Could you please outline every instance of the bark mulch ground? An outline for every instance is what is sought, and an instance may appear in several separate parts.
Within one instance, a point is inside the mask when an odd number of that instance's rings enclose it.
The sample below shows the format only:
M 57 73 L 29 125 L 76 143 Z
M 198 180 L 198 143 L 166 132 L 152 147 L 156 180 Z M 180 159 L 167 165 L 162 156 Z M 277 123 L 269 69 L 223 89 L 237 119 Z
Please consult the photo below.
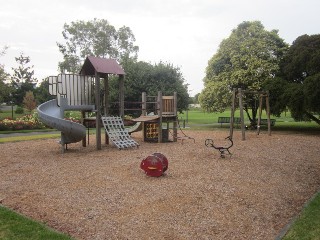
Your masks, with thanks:
M 195 144 L 191 139 L 182 142 L 157 144 L 142 142 L 141 133 L 134 133 L 133 137 L 142 145 L 137 149 L 119 150 L 112 146 L 103 146 L 101 151 L 96 151 L 93 136 L 88 147 L 83 148 L 80 143 L 69 145 L 69 151 L 62 155 L 56 139 L 52 139 L 0 144 L 0 200 L 1 204 L 79 239 L 270 239 L 274 239 L 285 225 L 300 212 L 305 202 L 320 189 L 320 136 L 273 133 L 270 137 L 265 132 L 258 136 L 254 133 L 247 132 L 246 141 L 242 141 L 240 132 L 234 132 L 234 146 L 230 149 L 233 155 L 222 160 L 218 151 L 204 146 L 205 138 L 212 138 L 222 145 L 227 132 L 221 131 L 187 131 L 188 135 L 196 139 Z M 164 176 L 157 178 L 147 177 L 140 168 L 142 159 L 155 152 L 163 153 L 169 159 L 169 167 Z

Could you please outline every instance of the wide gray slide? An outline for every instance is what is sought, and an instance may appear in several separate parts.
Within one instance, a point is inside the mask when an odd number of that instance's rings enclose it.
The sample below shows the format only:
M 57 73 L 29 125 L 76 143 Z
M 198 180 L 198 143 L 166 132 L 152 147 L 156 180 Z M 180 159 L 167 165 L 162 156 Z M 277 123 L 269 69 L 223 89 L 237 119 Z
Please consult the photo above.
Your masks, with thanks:
M 78 142 L 82 140 L 86 135 L 86 129 L 84 125 L 64 119 L 64 111 L 66 110 L 91 111 L 95 109 L 94 105 L 80 105 L 72 106 L 67 104 L 67 98 L 62 98 L 61 96 L 60 101 L 60 107 L 56 99 L 46 102 L 42 104 L 37 108 L 39 116 L 42 122 L 51 127 L 61 131 L 61 145 Z

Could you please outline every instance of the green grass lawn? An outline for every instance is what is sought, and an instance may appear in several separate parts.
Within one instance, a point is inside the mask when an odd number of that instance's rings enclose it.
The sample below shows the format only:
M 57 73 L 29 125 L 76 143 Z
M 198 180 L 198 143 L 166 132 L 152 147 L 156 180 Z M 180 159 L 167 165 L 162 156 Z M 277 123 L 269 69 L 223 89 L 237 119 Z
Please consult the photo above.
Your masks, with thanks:
M 48 134 L 35 135 L 19 136 L 12 136 L 4 138 L 0 138 L 0 143 L 13 142 L 25 141 L 41 139 L 59 138 L 60 136 L 60 132 L 56 132 L 58 133 Z
M 218 129 L 222 127 L 222 128 L 229 128 L 229 124 L 222 124 L 222 126 L 218 122 L 218 117 L 230 117 L 232 111 L 228 110 L 222 113 L 208 113 L 204 112 L 200 109 L 192 109 L 187 112 L 179 113 L 180 126 L 183 126 L 183 122 L 185 122 L 185 125 L 191 127 L 191 129 L 210 129 L 214 128 Z M 277 131 L 287 131 L 306 132 L 310 133 L 311 132 L 320 132 L 320 127 L 317 123 L 313 122 L 295 122 L 293 118 L 291 117 L 290 112 L 284 113 L 279 117 L 271 116 L 269 117 L 276 120 L 275 126 L 272 127 L 272 130 Z M 249 120 L 245 113 L 244 115 L 244 121 L 246 125 L 249 125 Z M 266 119 L 267 117 L 265 111 L 263 111 L 261 118 Z M 240 117 L 240 112 L 238 109 L 235 113 L 235 117 Z M 267 128 L 266 126 L 262 126 L 262 130 Z M 235 125 L 235 127 L 241 127 L 236 125 Z
M 50 240 L 71 240 L 72 238 L 66 235 L 49 228 L 42 224 L 32 220 L 14 212 L 11 210 L 0 205 L 0 239 L 7 240 L 45 240 L 43 239 Z
M 13 110 L 13 114 L 11 110 L 0 110 L 0 120 L 6 118 L 12 118 L 12 114 L 13 115 L 13 119 L 15 119 L 23 116 L 27 114 L 29 113 L 26 110 L 25 113 L 21 114 L 14 113 L 16 112 L 14 111 Z
M 282 239 L 285 240 L 319 240 L 320 238 L 320 193 L 319 193 L 311 201 L 303 211 L 297 220 L 296 220 L 287 233 Z

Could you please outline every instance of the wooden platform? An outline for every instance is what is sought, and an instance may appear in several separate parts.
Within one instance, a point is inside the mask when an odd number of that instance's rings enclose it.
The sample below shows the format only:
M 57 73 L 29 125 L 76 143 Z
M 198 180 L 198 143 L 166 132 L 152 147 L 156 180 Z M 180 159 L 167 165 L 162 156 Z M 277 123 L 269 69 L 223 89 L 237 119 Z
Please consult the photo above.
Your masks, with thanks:
M 154 115 L 150 116 L 141 116 L 137 118 L 133 119 L 132 120 L 132 121 L 139 122 L 143 122 L 154 121 L 159 119 L 159 116 L 157 115 Z

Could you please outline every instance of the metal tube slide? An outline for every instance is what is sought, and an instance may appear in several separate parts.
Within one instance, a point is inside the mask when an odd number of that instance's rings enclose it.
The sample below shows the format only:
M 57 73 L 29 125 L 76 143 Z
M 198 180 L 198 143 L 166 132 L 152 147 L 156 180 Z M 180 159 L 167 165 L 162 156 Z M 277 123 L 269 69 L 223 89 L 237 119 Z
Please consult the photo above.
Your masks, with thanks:
M 40 120 L 47 125 L 60 131 L 61 131 L 61 143 L 62 145 L 81 141 L 86 135 L 86 127 L 81 124 L 67 120 L 63 119 L 64 110 L 94 110 L 94 105 L 76 106 L 63 106 L 59 107 L 56 99 L 44 103 L 38 106 L 37 110 L 39 115 Z

